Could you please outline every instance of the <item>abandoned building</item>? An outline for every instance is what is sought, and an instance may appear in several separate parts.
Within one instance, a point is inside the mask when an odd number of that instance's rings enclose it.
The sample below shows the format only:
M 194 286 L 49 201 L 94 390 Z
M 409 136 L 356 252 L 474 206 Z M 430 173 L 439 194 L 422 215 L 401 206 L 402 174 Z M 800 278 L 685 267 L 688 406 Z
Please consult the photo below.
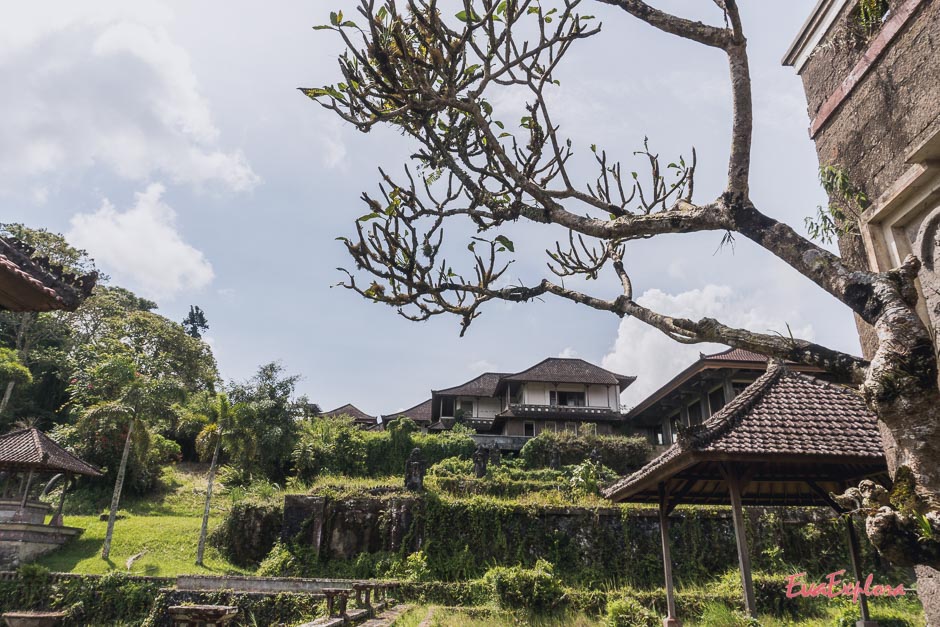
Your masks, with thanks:
M 349 404 L 325 413 L 327 417 L 344 415 L 352 417 L 355 425 L 366 428 L 378 428 L 397 417 L 408 417 L 427 432 L 446 431 L 459 422 L 483 435 L 522 438 L 534 437 L 543 431 L 564 431 L 605 435 L 619 433 L 624 421 L 620 395 L 636 378 L 614 373 L 580 359 L 562 358 L 548 358 L 518 373 L 484 373 L 457 386 L 431 391 L 431 398 L 407 409 L 382 415 L 380 421 Z
M 768 357 L 743 349 L 728 349 L 714 354 L 700 354 L 700 358 L 630 410 L 625 417 L 626 425 L 631 432 L 646 436 L 654 447 L 662 448 L 676 442 L 680 432 L 688 428 L 702 423 L 736 397 L 768 369 Z M 796 364 L 787 364 L 791 370 L 823 376 L 822 369 Z

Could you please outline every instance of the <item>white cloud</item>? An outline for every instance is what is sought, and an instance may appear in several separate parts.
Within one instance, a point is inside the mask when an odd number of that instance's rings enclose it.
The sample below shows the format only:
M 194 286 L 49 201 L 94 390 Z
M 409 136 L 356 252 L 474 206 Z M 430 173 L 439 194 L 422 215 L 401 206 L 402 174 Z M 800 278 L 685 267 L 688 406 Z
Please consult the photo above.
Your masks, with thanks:
M 572 347 L 565 347 L 558 355 L 559 358 L 574 358 L 578 357 L 578 352 Z
M 492 372 L 497 370 L 497 366 L 488 360 L 482 359 L 468 364 L 467 369 L 476 374 L 481 374 L 485 372 Z
M 6 15 L 0 30 L 0 83 L 4 93 L 5 120 L 0 130 L 0 188 L 19 183 L 23 177 L 47 177 L 103 165 L 127 180 L 146 181 L 157 176 L 174 182 L 199 185 L 214 183 L 236 191 L 251 189 L 259 181 L 241 150 L 221 148 L 212 112 L 200 89 L 187 51 L 171 39 L 166 27 L 170 17 L 165 9 L 145 0 L 140 2 L 60 2 L 57 7 L 20 5 Z
M 775 306 L 760 292 L 745 294 L 735 292 L 730 286 L 708 285 L 700 289 L 695 289 L 672 295 L 657 289 L 648 290 L 638 299 L 639 303 L 657 312 L 694 319 L 711 317 L 733 326 L 746 328 L 753 331 L 787 333 L 787 324 L 790 324 L 793 334 L 804 339 L 813 339 L 813 326 L 803 323 L 798 311 Z M 675 342 L 657 330 L 635 319 L 627 318 L 620 323 L 616 342 L 601 363 L 607 369 L 624 374 L 637 376 L 637 380 L 624 392 L 623 399 L 627 407 L 633 406 L 696 360 L 700 353 L 718 352 L 726 347 L 714 344 L 685 345 Z
M 198 289 L 209 284 L 214 276 L 212 266 L 201 252 L 184 241 L 176 228 L 176 212 L 161 199 L 165 187 L 159 184 L 151 184 L 144 192 L 136 194 L 136 205 L 121 213 L 107 198 L 98 210 L 92 213 L 78 214 L 71 219 L 71 228 L 66 236 L 74 245 L 87 249 L 101 267 L 119 283 L 126 282 L 142 295 L 152 298 L 170 298 L 181 291 Z

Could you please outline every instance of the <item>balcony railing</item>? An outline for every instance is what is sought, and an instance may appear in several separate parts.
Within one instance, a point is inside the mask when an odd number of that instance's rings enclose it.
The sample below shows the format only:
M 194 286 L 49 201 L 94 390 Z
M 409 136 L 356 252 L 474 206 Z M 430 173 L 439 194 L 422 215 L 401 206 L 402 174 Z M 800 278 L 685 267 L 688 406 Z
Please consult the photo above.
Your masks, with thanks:
M 606 407 L 573 406 L 557 405 L 518 404 L 513 403 L 509 405 L 512 412 L 527 413 L 564 414 L 595 415 L 605 416 L 617 413 L 613 409 Z

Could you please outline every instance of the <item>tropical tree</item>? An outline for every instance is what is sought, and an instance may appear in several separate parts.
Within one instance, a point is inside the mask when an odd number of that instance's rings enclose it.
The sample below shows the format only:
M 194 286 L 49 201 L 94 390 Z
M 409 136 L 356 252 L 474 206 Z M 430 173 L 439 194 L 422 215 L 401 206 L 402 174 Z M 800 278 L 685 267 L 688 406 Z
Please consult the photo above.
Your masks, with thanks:
M 49 345 L 64 344 L 68 335 L 65 321 L 70 314 L 66 312 L 17 312 L 1 311 L 0 316 L 0 341 L 17 352 L 20 364 L 31 367 L 34 351 Z M 0 237 L 14 238 L 30 246 L 35 250 L 34 256 L 46 258 L 51 265 L 61 267 L 67 272 L 78 274 L 89 274 L 96 271 L 93 261 L 85 251 L 71 246 L 62 235 L 43 229 L 34 229 L 18 223 L 0 224 Z M 28 380 L 12 378 L 6 379 L 0 403 L 0 416 L 5 415 L 16 385 L 32 382 L 32 377 Z
M 11 349 L 5 348 L 0 348 L 0 382 L 11 383 L 30 383 L 32 380 L 32 375 L 29 369 L 23 365 L 17 352 Z
M 339 62 L 343 82 L 304 90 L 309 97 L 365 133 L 380 125 L 390 126 L 417 144 L 403 177 L 381 171 L 380 194 L 363 193 L 367 211 L 355 222 L 355 235 L 342 239 L 356 269 L 346 272 L 345 287 L 372 301 L 385 303 L 413 321 L 448 313 L 460 317 L 463 333 L 490 300 L 520 302 L 552 296 L 621 317 L 632 316 L 682 343 L 716 342 L 822 368 L 839 380 L 856 385 L 880 420 L 890 473 L 912 480 L 916 506 L 872 509 L 866 525 L 871 541 L 895 562 L 940 568 L 940 392 L 935 341 L 916 311 L 919 260 L 911 255 L 898 269 L 876 273 L 837 256 L 759 209 L 750 195 L 752 99 L 747 42 L 736 0 L 717 0 L 719 26 L 666 13 L 641 0 L 598 0 L 658 29 L 724 53 L 730 72 L 732 126 L 724 192 L 704 203 L 693 199 L 696 159 L 676 158 L 666 166 L 645 144 L 637 154 L 644 167 L 631 168 L 594 143 L 580 154 L 552 117 L 547 96 L 558 82 L 558 69 L 572 46 L 601 32 L 594 19 L 576 12 L 582 0 L 464 0 L 457 16 L 444 15 L 434 0 L 360 0 L 354 22 L 337 10 L 323 28 L 339 33 L 345 48 Z M 746 238 L 788 264 L 874 328 L 881 343 L 870 361 L 803 339 L 737 328 L 714 319 L 689 320 L 651 309 L 636 301 L 624 250 L 631 241 L 706 230 Z M 546 251 L 549 274 L 531 283 L 505 280 L 516 248 L 501 227 L 520 220 L 556 230 L 558 243 Z M 596 279 L 604 275 L 617 290 L 613 296 L 564 284 L 565 277 Z M 518 125 L 505 123 L 499 116 L 521 96 L 527 103 Z M 574 173 L 582 153 L 597 174 L 586 185 L 577 183 Z M 467 238 L 463 221 L 478 231 Z M 463 269 L 456 254 L 468 255 Z
M 78 381 L 74 385 L 76 402 L 80 404 L 89 396 L 101 398 L 84 409 L 81 420 L 86 422 L 110 424 L 120 426 L 125 434 L 122 455 L 117 469 L 109 513 L 107 529 L 102 551 L 102 558 L 109 558 L 116 516 L 124 483 L 128 460 L 132 447 L 145 454 L 150 441 L 151 427 L 159 427 L 161 423 L 177 420 L 178 414 L 178 403 L 184 399 L 184 389 L 180 382 L 170 377 L 155 378 L 141 373 L 133 361 L 125 358 L 115 358 L 97 366 L 85 380 L 96 380 L 100 382 L 100 390 L 87 394 L 96 387 L 89 388 Z
M 205 315 L 199 306 L 191 306 L 188 314 L 182 323 L 187 334 L 194 338 L 198 339 L 202 337 L 202 333 L 210 328 Z
M 261 475 L 272 480 L 281 480 L 287 473 L 298 436 L 298 417 L 314 406 L 304 397 L 298 401 L 293 395 L 300 376 L 286 374 L 284 367 L 278 362 L 270 362 L 259 367 L 255 375 L 245 382 L 231 384 L 228 389 L 228 399 L 239 408 L 233 414 L 230 442 L 226 447 L 227 455 L 232 465 L 246 477 Z
M 207 487 L 204 510 L 197 550 L 196 564 L 202 566 L 206 541 L 213 485 L 219 459 L 219 454 L 227 435 L 230 431 L 233 421 L 233 408 L 225 394 L 218 394 L 215 398 L 209 422 L 196 439 L 203 445 L 203 450 L 212 449 L 211 461 L 207 479 Z

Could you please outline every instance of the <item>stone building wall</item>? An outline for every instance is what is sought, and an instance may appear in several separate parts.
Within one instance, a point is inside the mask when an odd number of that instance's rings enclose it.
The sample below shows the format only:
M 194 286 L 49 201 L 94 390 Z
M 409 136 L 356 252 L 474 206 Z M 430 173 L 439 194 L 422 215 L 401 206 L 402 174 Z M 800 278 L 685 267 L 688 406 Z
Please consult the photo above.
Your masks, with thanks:
M 918 256 L 924 264 L 919 276 L 922 300 L 921 315 L 936 333 L 940 328 L 940 130 L 940 1 L 933 0 L 889 0 L 889 13 L 881 27 L 868 34 L 858 21 L 859 1 L 848 1 L 799 71 L 806 94 L 811 133 L 821 166 L 838 166 L 844 170 L 852 182 L 866 193 L 872 204 L 859 219 L 859 234 L 844 235 L 838 244 L 843 257 L 852 264 L 881 271 L 894 267 L 910 252 Z M 928 617 L 940 617 L 940 572 L 926 567 L 917 567 L 918 584 Z M 878 346 L 873 329 L 856 317 L 864 355 L 870 358 Z M 826 4 L 822 2 L 808 24 L 825 15 Z M 886 434 L 886 452 L 891 459 L 891 438 Z M 812 30 L 811 26 L 799 34 L 802 39 Z M 792 48 L 786 62 L 795 61 Z
M 863 187 L 871 199 L 876 199 L 892 185 L 910 165 L 905 160 L 912 149 L 938 129 L 940 117 L 940 3 L 924 0 L 904 26 L 887 45 L 886 49 L 814 138 L 820 164 L 838 164 L 847 170 L 854 181 Z M 857 5 L 849 2 L 833 28 L 814 52 L 800 74 L 806 94 L 810 121 L 816 119 L 824 104 L 843 82 L 877 37 L 867 39 L 857 24 Z M 905 4 L 900 0 L 892 0 L 892 8 Z

